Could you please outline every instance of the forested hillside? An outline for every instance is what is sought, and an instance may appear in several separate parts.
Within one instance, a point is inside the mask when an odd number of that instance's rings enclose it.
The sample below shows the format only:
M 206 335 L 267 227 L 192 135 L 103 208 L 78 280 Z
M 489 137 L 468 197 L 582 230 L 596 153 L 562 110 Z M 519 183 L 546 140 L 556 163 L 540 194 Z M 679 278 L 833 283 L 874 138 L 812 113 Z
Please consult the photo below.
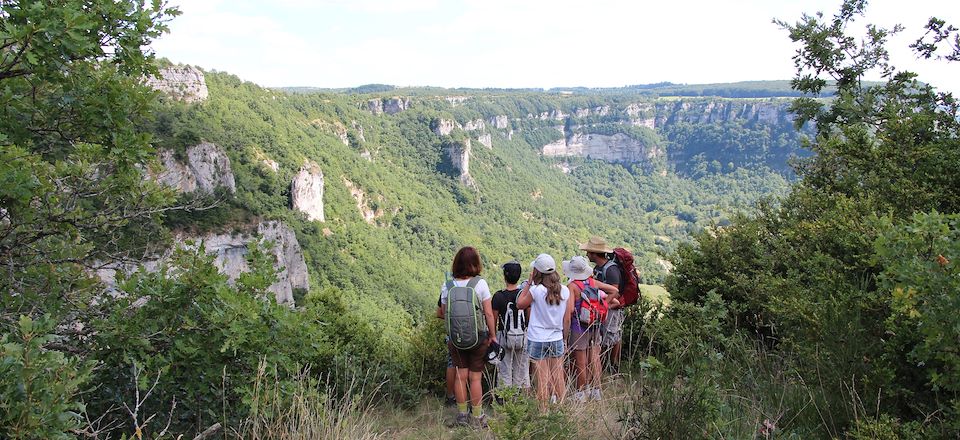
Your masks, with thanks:
M 780 83 L 541 90 L 398 88 L 377 84 L 342 90 L 268 90 L 230 74 L 158 60 L 144 49 L 179 11 L 156 4 L 107 0 L 56 5 L 2 1 L 0 48 L 0 256 L 0 438 L 167 438 L 222 430 L 225 435 L 253 439 L 309 419 L 326 427 L 318 437 L 356 437 L 343 429 L 372 426 L 354 416 L 366 398 L 390 407 L 415 405 L 436 390 L 445 362 L 441 324 L 433 315 L 439 287 L 458 247 L 477 246 L 493 289 L 500 288 L 497 264 L 546 252 L 559 259 L 579 254 L 578 244 L 596 234 L 634 251 L 643 283 L 666 285 L 674 302 L 650 314 L 651 303 L 630 310 L 616 416 L 608 437 L 665 438 L 788 436 L 800 438 L 954 438 L 960 429 L 957 341 L 958 106 L 955 99 L 890 66 L 883 46 L 890 31 L 871 27 L 870 39 L 858 42 L 843 33 L 862 13 L 865 2 L 848 0 L 832 22 L 815 15 L 782 26 L 801 46 L 791 93 Z M 921 56 L 960 59 L 957 30 L 933 19 L 914 48 Z M 525 413 L 530 422 L 567 429 L 575 424 L 563 407 L 556 414 Z M 862 81 L 871 68 L 885 72 L 882 84 Z

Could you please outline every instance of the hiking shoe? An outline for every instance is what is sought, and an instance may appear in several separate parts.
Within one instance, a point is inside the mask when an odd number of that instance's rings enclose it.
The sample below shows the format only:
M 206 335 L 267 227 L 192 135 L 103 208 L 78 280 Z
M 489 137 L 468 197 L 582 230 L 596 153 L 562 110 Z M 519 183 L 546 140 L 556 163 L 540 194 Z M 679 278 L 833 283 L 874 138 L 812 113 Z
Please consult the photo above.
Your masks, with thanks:
M 582 403 L 586 401 L 586 395 L 584 391 L 577 391 L 574 395 L 574 401 L 580 403 Z
M 488 427 L 487 418 L 486 414 L 483 414 L 479 417 L 471 417 L 472 421 L 472 423 L 476 428 L 481 429 L 487 429 Z
M 454 426 L 468 426 L 469 424 L 469 415 L 465 413 L 461 413 L 456 416 L 456 420 L 455 421 Z
M 551 395 L 550 399 L 550 403 L 552 404 L 556 404 L 557 402 L 557 397 L 554 393 L 554 395 Z
M 445 403 L 445 407 L 452 407 L 456 405 L 456 398 L 452 396 L 448 397 L 447 396 Z
M 591 391 L 591 397 L 590 395 L 591 400 L 596 401 L 600 401 L 602 398 L 601 390 L 598 388 L 593 388 Z

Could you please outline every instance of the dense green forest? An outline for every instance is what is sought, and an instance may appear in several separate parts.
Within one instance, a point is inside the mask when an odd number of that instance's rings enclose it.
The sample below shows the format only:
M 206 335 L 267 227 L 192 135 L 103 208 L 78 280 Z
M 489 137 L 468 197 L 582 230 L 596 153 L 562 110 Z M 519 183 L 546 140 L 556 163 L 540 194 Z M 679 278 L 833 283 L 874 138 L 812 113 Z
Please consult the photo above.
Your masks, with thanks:
M 947 95 L 888 65 L 883 47 L 890 31 L 875 28 L 862 43 L 842 33 L 859 18 L 865 3 L 849 0 L 832 22 L 813 15 L 781 27 L 802 46 L 790 92 L 779 82 L 699 86 L 654 85 L 607 89 L 538 90 L 399 88 L 378 84 L 339 90 L 268 90 L 224 72 L 205 72 L 209 97 L 193 103 L 150 89 L 143 81 L 173 66 L 143 50 L 179 12 L 128 0 L 60 5 L 2 3 L 0 155 L 0 409 L 0 438 L 165 438 L 217 428 L 238 437 L 258 437 L 261 424 L 279 421 L 305 401 L 319 401 L 328 412 L 351 411 L 351 396 L 375 396 L 390 405 L 413 405 L 435 391 L 444 362 L 441 325 L 431 314 L 455 250 L 468 244 L 480 249 L 493 288 L 500 287 L 496 266 L 513 258 L 526 262 L 541 251 L 569 259 L 592 234 L 633 250 L 645 284 L 665 284 L 673 299 L 671 306 L 648 315 L 649 303 L 630 311 L 623 402 L 611 437 L 660 438 L 791 436 L 798 438 L 953 438 L 960 429 L 957 344 L 958 172 L 958 104 Z M 183 245 L 208 234 L 247 234 L 264 221 L 278 221 L 294 232 L 309 274 L 309 287 L 294 292 L 294 305 L 278 304 L 269 288 L 278 278 L 269 243 L 249 246 L 244 273 L 230 280 L 203 249 Z M 212 143 L 229 158 L 237 191 L 179 192 L 158 182 L 163 151 L 182 161 L 200 143 Z M 292 182 L 304 168 L 323 173 L 323 221 L 293 209 Z M 926 57 L 960 58 L 956 29 L 931 20 L 928 35 L 913 48 Z M 109 291 L 96 274 L 110 263 L 133 268 L 167 254 L 159 264 L 120 274 Z M 887 72 L 882 84 L 861 81 L 871 68 Z

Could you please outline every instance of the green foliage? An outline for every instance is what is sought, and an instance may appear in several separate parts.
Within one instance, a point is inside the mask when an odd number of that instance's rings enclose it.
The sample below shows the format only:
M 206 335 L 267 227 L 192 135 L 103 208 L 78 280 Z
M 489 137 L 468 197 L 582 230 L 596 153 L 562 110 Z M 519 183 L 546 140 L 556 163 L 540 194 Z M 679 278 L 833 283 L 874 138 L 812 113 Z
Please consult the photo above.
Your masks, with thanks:
M 809 95 L 793 104 L 800 123 L 816 121 L 817 134 L 810 146 L 815 155 L 801 162 L 797 170 L 801 180 L 778 206 L 761 206 L 757 216 L 737 218 L 730 226 L 700 233 L 695 246 L 681 245 L 677 253 L 675 275 L 667 282 L 674 301 L 702 303 L 711 291 L 723 298 L 733 319 L 719 330 L 729 337 L 759 337 L 764 346 L 778 354 L 811 395 L 819 413 L 831 415 L 806 424 L 830 436 L 908 435 L 919 421 L 929 428 L 924 436 L 949 437 L 956 436 L 956 320 L 949 314 L 957 308 L 951 262 L 940 266 L 936 256 L 956 253 L 955 213 L 960 212 L 956 190 L 960 149 L 958 108 L 952 96 L 915 81 L 913 73 L 896 71 L 887 61 L 885 41 L 892 32 L 868 25 L 863 41 L 845 34 L 864 8 L 864 1 L 847 1 L 832 21 L 809 15 L 793 26 L 781 23 L 802 46 L 795 58 L 799 72 L 793 86 Z M 828 103 L 815 98 L 831 78 L 839 88 L 836 98 Z M 879 85 L 862 83 L 864 73 L 878 69 L 887 81 Z
M 905 362 L 922 373 L 930 388 L 943 399 L 951 399 L 956 403 L 960 385 L 960 342 L 956 337 L 960 323 L 957 313 L 960 303 L 957 293 L 960 289 L 960 280 L 954 260 L 960 253 L 960 214 L 945 215 L 934 212 L 929 214 L 916 213 L 910 221 L 898 224 L 889 216 L 879 220 L 882 235 L 876 240 L 876 257 L 884 269 L 879 278 L 879 289 L 890 296 L 891 313 L 885 322 L 889 332 L 897 335 L 890 354 L 899 357 L 906 356 Z
M 51 334 L 55 322 L 45 317 L 34 320 L 27 316 L 21 316 L 16 331 L 0 335 L 0 437 L 14 439 L 74 439 L 73 431 L 80 428 L 84 406 L 76 400 L 81 388 L 89 379 L 92 363 L 46 348 L 56 342 L 57 338 Z
M 550 411 L 540 412 L 538 401 L 517 388 L 503 390 L 504 400 L 502 404 L 495 404 L 495 410 L 498 416 L 489 422 L 491 431 L 498 438 L 512 440 L 551 439 L 559 439 L 572 438 L 576 432 L 574 424 L 578 421 L 560 407 L 551 407 Z

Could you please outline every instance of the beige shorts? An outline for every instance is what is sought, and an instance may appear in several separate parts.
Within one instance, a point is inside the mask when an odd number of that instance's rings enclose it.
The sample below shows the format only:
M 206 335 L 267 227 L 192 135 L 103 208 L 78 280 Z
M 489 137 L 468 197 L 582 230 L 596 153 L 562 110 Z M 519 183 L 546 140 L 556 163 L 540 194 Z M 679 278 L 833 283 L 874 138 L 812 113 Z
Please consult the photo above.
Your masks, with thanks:
M 570 332 L 568 344 L 571 350 L 575 351 L 584 350 L 592 346 L 599 346 L 601 338 L 601 331 L 594 329 L 582 333 L 574 331 Z
M 622 337 L 622 327 L 624 320 L 624 312 L 622 308 L 618 309 L 609 310 L 606 320 L 603 327 L 603 334 L 601 342 L 601 346 L 609 346 L 614 345 L 620 342 Z

